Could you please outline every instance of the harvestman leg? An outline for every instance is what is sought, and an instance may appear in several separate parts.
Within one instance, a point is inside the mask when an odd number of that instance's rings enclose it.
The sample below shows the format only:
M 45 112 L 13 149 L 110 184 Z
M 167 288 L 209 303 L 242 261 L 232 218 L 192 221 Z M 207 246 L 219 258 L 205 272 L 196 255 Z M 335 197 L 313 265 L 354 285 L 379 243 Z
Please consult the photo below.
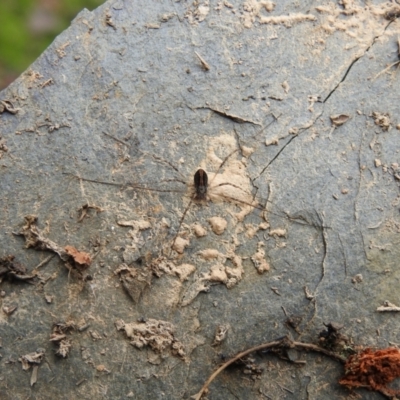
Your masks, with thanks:
M 213 181 L 208 184 L 208 177 L 205 171 L 199 168 L 194 175 L 194 183 L 195 191 L 193 194 L 180 219 L 177 232 L 172 241 L 171 248 L 173 248 L 185 218 L 193 202 L 201 202 L 207 200 L 207 192 L 208 186 L 211 186 Z M 138 185 L 131 183 L 119 183 L 86 178 L 70 173 L 63 173 L 72 176 L 81 181 L 91 182 L 120 187 L 122 188 L 127 187 L 131 187 L 135 189 L 158 192 L 174 192 L 174 190 L 168 189 L 157 189 Z M 164 163 L 168 165 L 175 170 L 178 174 L 182 176 L 179 170 L 171 163 L 169 161 L 155 155 L 151 155 L 157 162 Z M 248 205 L 259 209 L 265 212 L 266 211 L 265 207 L 261 207 L 232 197 L 225 197 L 229 200 Z M 230 157 L 240 150 L 236 149 L 226 156 L 215 173 L 214 179 Z M 217 187 L 227 185 L 237 188 L 239 190 L 244 190 L 232 183 L 227 183 L 218 184 Z M 176 181 L 185 184 L 184 180 L 175 178 L 173 179 L 163 180 L 163 182 Z M 272 203 L 271 201 L 267 200 L 267 202 Z
M 194 186 L 195 190 L 190 200 L 183 213 L 178 226 L 177 232 L 172 241 L 171 248 L 173 250 L 177 237 L 179 236 L 181 227 L 188 212 L 193 202 L 199 202 L 207 200 L 208 180 L 207 174 L 204 170 L 200 169 L 196 171 L 194 178 Z M 266 204 L 264 207 L 231 197 L 225 197 L 229 200 L 244 204 L 261 210 L 263 213 L 267 212 L 274 213 L 266 209 Z M 286 212 L 282 211 L 285 217 L 294 222 L 317 227 L 321 226 L 303 220 L 303 218 L 292 218 Z M 218 168 L 214 175 L 214 179 L 223 166 L 229 158 L 239 150 L 237 149 L 232 152 L 227 156 L 225 158 Z M 239 190 L 244 190 L 233 183 L 222 183 L 216 186 L 217 187 L 228 185 L 236 188 Z M 267 199 L 266 203 L 274 204 L 273 202 Z M 282 215 L 275 214 L 280 217 L 282 217 Z M 212 182 L 211 180 L 210 187 Z M 265 218 L 264 214 L 263 218 Z

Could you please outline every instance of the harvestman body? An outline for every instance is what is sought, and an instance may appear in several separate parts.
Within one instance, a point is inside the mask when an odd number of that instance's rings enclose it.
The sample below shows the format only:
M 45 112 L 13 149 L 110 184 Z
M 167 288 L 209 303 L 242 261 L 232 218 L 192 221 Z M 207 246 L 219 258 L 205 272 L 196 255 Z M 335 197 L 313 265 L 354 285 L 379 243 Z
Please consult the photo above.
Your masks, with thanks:
M 198 169 L 200 170 L 197 170 L 194 176 L 195 197 L 193 198 L 196 200 L 206 200 L 206 197 L 208 185 L 208 178 L 207 173 L 202 169 Z

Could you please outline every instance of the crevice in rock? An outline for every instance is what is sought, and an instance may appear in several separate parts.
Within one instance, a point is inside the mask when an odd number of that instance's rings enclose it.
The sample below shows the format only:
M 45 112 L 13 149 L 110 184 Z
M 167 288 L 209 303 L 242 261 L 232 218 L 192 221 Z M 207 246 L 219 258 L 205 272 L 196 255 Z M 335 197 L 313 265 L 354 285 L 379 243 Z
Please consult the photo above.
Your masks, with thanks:
M 375 43 L 388 28 L 392 22 L 391 20 L 383 30 L 382 34 L 374 37 L 372 41 L 372 42 L 361 55 L 357 57 L 352 61 L 347 69 L 344 74 L 341 80 L 337 84 L 329 93 L 324 100 L 320 101 L 323 103 L 327 103 L 326 102 L 337 89 L 340 85 L 343 81 L 344 82 L 352 68 L 356 63 L 359 59 L 363 58 L 369 51 Z
M 276 154 L 273 158 L 274 159 L 270 160 L 260 173 L 255 179 L 258 179 L 280 155 L 293 140 L 297 137 L 299 137 L 302 132 L 306 131 L 315 125 L 315 124 L 322 115 L 323 113 L 322 111 L 321 113 L 317 115 L 313 122 L 308 126 L 303 128 L 300 128 L 298 133 L 290 138 L 290 139 Z

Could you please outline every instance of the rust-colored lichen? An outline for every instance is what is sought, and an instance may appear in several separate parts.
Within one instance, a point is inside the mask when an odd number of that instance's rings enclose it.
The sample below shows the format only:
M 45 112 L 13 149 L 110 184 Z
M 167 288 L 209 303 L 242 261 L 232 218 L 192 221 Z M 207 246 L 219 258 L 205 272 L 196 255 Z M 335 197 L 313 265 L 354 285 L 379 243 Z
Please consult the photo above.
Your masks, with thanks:
M 400 376 L 400 350 L 396 348 L 388 348 L 380 350 L 374 350 L 370 348 L 366 348 L 360 352 L 348 358 L 345 365 L 345 376 L 340 380 L 340 384 L 353 388 L 362 387 L 372 390 L 378 391 L 392 396 L 400 394 L 400 390 L 391 389 L 386 386 Z

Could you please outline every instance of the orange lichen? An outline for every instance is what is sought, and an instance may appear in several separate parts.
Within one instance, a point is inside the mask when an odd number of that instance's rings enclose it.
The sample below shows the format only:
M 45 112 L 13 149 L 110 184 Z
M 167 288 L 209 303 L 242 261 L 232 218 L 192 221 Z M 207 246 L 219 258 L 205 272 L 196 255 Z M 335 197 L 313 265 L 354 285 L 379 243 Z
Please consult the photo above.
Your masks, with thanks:
M 338 383 L 352 388 L 359 387 L 363 387 L 368 389 L 382 392 L 391 395 L 395 395 L 400 394 L 400 390 L 391 389 L 386 386 L 394 380 L 400 377 L 400 350 L 396 348 L 388 348 L 380 350 L 374 350 L 370 348 L 366 348 L 360 352 L 348 358 L 345 365 L 345 375 Z

